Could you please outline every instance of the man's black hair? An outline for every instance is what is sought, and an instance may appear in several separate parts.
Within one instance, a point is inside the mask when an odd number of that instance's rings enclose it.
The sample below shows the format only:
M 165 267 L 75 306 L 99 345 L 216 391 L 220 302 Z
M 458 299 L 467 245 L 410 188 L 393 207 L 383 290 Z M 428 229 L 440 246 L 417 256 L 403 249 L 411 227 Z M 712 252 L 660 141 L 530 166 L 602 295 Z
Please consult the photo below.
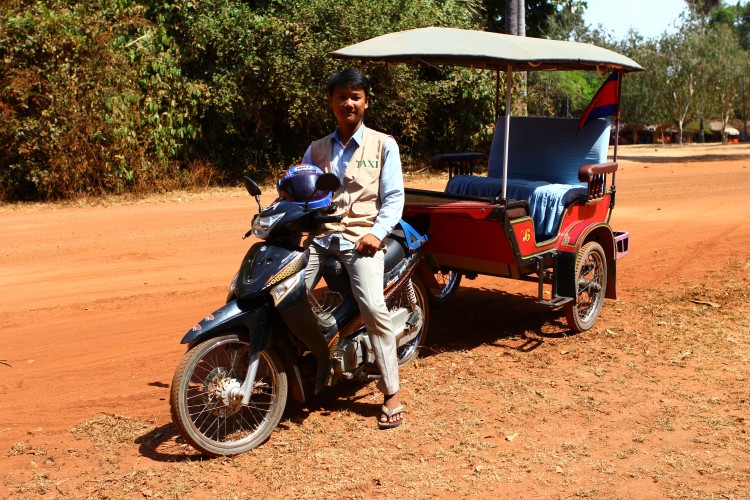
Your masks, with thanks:
M 364 74 L 357 70 L 352 68 L 351 68 L 334 73 L 329 79 L 327 87 L 328 95 L 332 96 L 336 87 L 340 87 L 364 90 L 365 96 L 369 98 L 369 86 L 368 81 Z

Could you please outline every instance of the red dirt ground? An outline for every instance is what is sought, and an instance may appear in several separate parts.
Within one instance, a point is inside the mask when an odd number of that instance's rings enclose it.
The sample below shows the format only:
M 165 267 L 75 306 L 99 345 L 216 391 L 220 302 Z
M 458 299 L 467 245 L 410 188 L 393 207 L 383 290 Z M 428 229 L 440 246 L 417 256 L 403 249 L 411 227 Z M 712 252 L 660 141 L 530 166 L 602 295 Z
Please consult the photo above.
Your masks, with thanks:
M 492 335 L 498 328 L 498 308 L 517 312 L 513 330 L 529 336 L 544 326 L 536 318 L 524 326 L 523 314 L 546 314 L 532 301 L 517 298 L 527 285 L 484 276 L 464 283 L 455 303 L 433 312 L 429 358 L 404 370 L 405 398 L 412 406 L 406 425 L 388 437 L 373 431 L 376 403 L 372 385 L 358 389 L 359 397 L 340 390 L 291 415 L 264 446 L 242 458 L 187 462 L 169 420 L 168 395 L 173 371 L 184 351 L 178 340 L 199 319 L 222 304 L 230 280 L 249 243 L 240 239 L 257 208 L 242 189 L 195 194 L 179 193 L 137 202 L 0 207 L 0 224 L 7 238 L 0 248 L 0 311 L 5 322 L 0 342 L 0 497 L 120 498 L 207 497 L 214 488 L 222 498 L 247 496 L 312 497 L 333 493 L 306 485 L 316 474 L 292 470 L 316 467 L 322 484 L 344 473 L 337 467 L 320 467 L 329 452 L 351 453 L 367 466 L 349 496 L 380 497 L 392 487 L 401 495 L 418 492 L 425 496 L 618 497 L 711 496 L 748 496 L 748 445 L 728 462 L 731 475 L 699 473 L 677 464 L 661 483 L 654 474 L 607 474 L 607 450 L 621 437 L 612 431 L 608 439 L 570 438 L 562 443 L 554 440 L 555 430 L 586 437 L 602 424 L 551 410 L 539 422 L 549 437 L 516 452 L 506 469 L 500 451 L 490 456 L 478 448 L 456 467 L 455 481 L 430 476 L 430 467 L 449 475 L 453 469 L 441 460 L 467 444 L 456 434 L 451 442 L 408 442 L 426 434 L 437 417 L 450 423 L 452 414 L 467 422 L 460 405 L 482 401 L 481 413 L 505 412 L 507 403 L 477 385 L 448 405 L 441 391 L 433 409 L 414 379 L 456 374 L 450 383 L 470 374 L 480 378 L 497 364 L 478 370 L 486 356 L 495 356 L 506 367 L 492 379 L 509 382 L 522 374 L 507 367 L 510 359 L 524 363 L 543 352 L 548 362 L 546 385 L 535 390 L 564 401 L 566 391 L 557 392 L 553 372 L 572 364 L 565 338 L 548 339 L 535 355 L 524 352 L 515 336 Z M 681 287 L 707 285 L 731 262 L 748 262 L 750 251 L 750 148 L 743 145 L 621 147 L 617 202 L 611 226 L 631 232 L 630 255 L 618 263 L 619 302 L 608 301 L 597 327 L 576 337 L 577 345 L 621 331 L 649 332 L 655 316 L 628 305 L 643 299 L 644 289 L 657 298 Z M 85 435 L 80 426 L 106 417 L 144 424 L 141 432 L 107 447 Z M 396 435 L 400 446 L 417 450 L 407 457 L 398 456 L 399 471 L 405 471 L 404 461 L 420 465 L 421 475 L 408 479 L 370 472 L 384 466 L 384 457 L 368 450 L 368 442 L 384 447 Z M 493 436 L 495 448 L 512 444 L 512 429 L 534 429 L 533 417 L 512 425 L 500 415 L 492 425 L 484 416 L 479 438 Z M 597 409 L 606 420 L 625 393 L 616 391 L 596 396 Z M 529 478 L 535 462 L 526 460 L 555 450 L 567 461 L 541 467 L 534 481 Z M 652 456 L 639 438 L 633 438 L 641 471 L 668 444 L 655 444 Z M 239 479 L 247 468 L 280 468 L 280 476 Z M 627 392 L 630 408 L 653 403 L 651 393 Z M 445 180 L 419 178 L 406 185 L 440 190 Z M 473 483 L 468 479 L 492 469 L 499 473 L 497 481 Z M 667 385 L 670 374 L 655 364 L 648 376 Z M 454 332 L 479 338 L 454 348 Z M 329 424 L 340 438 L 334 448 L 327 449 Z M 605 358 L 616 349 L 604 340 L 596 347 Z M 747 392 L 748 371 L 743 362 L 737 377 Z M 475 371 L 455 370 L 462 359 L 470 359 Z M 295 442 L 315 444 L 315 455 L 296 447 Z M 518 477 L 501 473 L 519 464 Z M 588 484 L 591 475 L 602 474 L 602 481 Z M 631 439 L 630 428 L 620 427 L 626 441 Z M 740 422 L 741 432 L 748 432 L 747 420 Z

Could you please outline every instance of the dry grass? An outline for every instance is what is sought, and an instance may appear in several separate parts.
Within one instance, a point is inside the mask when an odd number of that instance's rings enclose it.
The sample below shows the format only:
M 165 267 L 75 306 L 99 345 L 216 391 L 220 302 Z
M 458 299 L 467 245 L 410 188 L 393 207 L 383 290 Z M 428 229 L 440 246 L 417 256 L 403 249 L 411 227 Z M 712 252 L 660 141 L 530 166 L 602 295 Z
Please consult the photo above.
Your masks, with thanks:
M 750 262 L 733 262 L 722 274 L 709 276 L 702 285 L 685 285 L 666 294 L 661 290 L 641 289 L 637 300 L 608 302 L 596 330 L 569 337 L 559 325 L 557 314 L 551 314 L 542 334 L 530 332 L 506 336 L 500 331 L 494 340 L 469 348 L 432 344 L 425 357 L 404 371 L 404 396 L 408 404 L 407 424 L 394 431 L 380 432 L 374 426 L 380 400 L 373 386 L 343 385 L 304 406 L 292 407 L 268 443 L 250 453 L 230 459 L 205 460 L 188 450 L 162 415 L 150 423 L 118 415 L 101 415 L 70 429 L 77 438 L 94 443 L 93 449 L 75 451 L 85 457 L 86 470 L 65 469 L 63 456 L 41 464 L 25 482 L 12 486 L 16 499 L 44 493 L 49 498 L 294 498 L 407 496 L 411 498 L 457 497 L 582 498 L 747 498 L 750 494 L 750 404 L 748 359 L 750 355 Z M 7 454 L 47 458 L 32 442 L 15 444 Z M 439 314 L 450 314 L 450 305 Z
M 77 439 L 87 439 L 97 445 L 111 450 L 116 447 L 127 443 L 131 443 L 149 427 L 147 423 L 121 415 L 111 414 L 104 414 L 95 417 L 72 428 L 71 431 Z

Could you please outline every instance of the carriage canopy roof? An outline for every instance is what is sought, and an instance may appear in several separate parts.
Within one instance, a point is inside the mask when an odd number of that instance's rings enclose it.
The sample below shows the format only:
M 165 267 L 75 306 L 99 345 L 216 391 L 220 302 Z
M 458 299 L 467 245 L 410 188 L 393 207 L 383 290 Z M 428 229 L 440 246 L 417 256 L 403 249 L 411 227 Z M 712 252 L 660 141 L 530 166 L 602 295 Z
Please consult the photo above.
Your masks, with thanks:
M 516 36 L 490 32 L 438 27 L 428 27 L 392 33 L 373 38 L 329 53 L 331 57 L 339 59 L 353 59 L 363 61 L 382 61 L 390 63 L 420 63 L 432 65 L 447 65 L 500 70 L 510 67 L 517 71 L 557 70 L 642 71 L 642 67 L 632 59 L 612 51 L 591 44 Z

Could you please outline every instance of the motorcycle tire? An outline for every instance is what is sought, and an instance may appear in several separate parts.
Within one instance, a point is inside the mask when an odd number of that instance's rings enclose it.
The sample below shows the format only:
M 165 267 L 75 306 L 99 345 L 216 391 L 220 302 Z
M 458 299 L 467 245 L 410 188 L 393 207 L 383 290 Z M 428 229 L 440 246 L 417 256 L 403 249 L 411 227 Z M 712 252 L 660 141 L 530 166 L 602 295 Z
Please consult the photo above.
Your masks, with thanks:
M 266 441 L 281 419 L 286 404 L 288 385 L 286 373 L 277 353 L 273 349 L 262 350 L 259 354 L 259 364 L 249 404 L 243 407 L 239 389 L 247 373 L 250 354 L 250 344 L 235 333 L 208 339 L 187 351 L 178 366 L 172 382 L 170 400 L 172 420 L 185 441 L 201 453 L 211 456 L 235 455 L 249 451 Z

